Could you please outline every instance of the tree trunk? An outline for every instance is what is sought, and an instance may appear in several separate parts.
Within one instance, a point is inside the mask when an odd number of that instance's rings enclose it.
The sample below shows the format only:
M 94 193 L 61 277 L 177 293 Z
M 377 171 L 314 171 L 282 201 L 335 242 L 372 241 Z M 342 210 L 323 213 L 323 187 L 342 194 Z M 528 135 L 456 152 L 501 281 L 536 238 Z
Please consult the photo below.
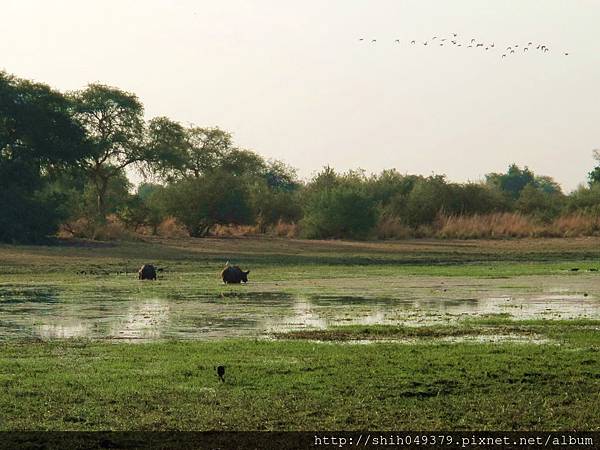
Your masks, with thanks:
M 95 186 L 96 184 L 97 204 L 97 211 L 99 222 L 102 223 L 106 220 L 106 203 L 105 205 L 106 194 L 108 187 L 108 179 L 104 177 L 96 180 Z

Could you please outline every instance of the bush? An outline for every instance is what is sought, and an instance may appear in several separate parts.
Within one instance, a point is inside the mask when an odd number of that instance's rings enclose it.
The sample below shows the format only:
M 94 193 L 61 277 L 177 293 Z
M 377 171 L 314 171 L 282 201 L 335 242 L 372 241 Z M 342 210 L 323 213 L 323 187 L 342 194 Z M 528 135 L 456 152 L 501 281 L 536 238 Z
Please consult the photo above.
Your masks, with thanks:
M 595 215 L 600 215 L 600 183 L 595 183 L 588 187 L 582 186 L 572 193 L 567 200 L 567 210 L 570 212 L 578 212 Z
M 305 206 L 304 217 L 300 223 L 302 236 L 309 238 L 340 238 L 363 239 L 369 235 L 376 223 L 377 217 L 375 202 L 359 187 L 348 184 L 341 184 L 329 189 L 319 190 L 310 195 Z
M 443 177 L 437 176 L 433 176 L 416 182 L 412 190 L 406 200 L 405 214 L 403 218 L 405 222 L 414 227 L 425 224 L 431 224 L 441 212 L 452 212 L 453 208 L 451 201 L 450 190 Z
M 518 200 L 516 203 L 516 209 L 523 214 L 532 216 L 545 222 L 549 222 L 557 217 L 560 213 L 564 205 L 564 198 L 562 194 L 558 193 L 549 193 L 538 188 L 530 184 L 525 187 L 521 192 Z

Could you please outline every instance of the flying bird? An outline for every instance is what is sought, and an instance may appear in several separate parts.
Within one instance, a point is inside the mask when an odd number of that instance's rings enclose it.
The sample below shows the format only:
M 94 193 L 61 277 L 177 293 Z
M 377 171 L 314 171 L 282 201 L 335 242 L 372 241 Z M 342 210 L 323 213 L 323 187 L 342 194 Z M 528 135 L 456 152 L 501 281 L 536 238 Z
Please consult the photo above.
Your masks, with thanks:
M 515 53 L 515 50 L 511 50 L 510 53 L 513 54 Z
M 401 40 L 397 39 L 396 38 L 395 43 L 400 43 L 400 41 Z
M 378 41 L 376 39 L 372 39 L 371 42 L 374 43 Z
M 473 43 L 477 40 L 473 38 L 472 40 L 471 38 L 471 43 Z
M 453 33 L 453 37 L 457 37 L 458 34 L 457 33 Z
M 528 42 L 528 46 L 531 46 L 533 43 L 532 42 Z
M 426 41 L 422 44 L 425 46 L 429 45 L 428 44 L 428 42 Z
M 415 44 L 416 43 L 414 39 L 413 41 L 412 39 L 411 44 Z
M 359 41 L 364 41 L 364 38 L 359 38 Z
M 506 56 L 506 54 L 504 54 L 503 53 L 502 58 L 505 58 Z
M 564 55 L 567 56 L 570 54 L 567 52 L 565 52 Z
M 526 47 L 522 49 L 524 50 L 522 51 L 527 52 L 528 50 L 528 48 Z

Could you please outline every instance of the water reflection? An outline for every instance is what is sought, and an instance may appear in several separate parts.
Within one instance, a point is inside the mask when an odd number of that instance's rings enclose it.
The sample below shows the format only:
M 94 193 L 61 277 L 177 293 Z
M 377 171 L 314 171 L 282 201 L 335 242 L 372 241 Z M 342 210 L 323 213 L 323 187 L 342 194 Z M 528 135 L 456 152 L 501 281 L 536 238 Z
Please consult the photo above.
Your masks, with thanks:
M 463 317 L 498 314 L 518 319 L 539 318 L 600 318 L 600 302 L 595 291 L 587 295 L 590 286 L 570 279 L 565 285 L 539 287 L 527 280 L 514 280 L 514 286 L 502 285 L 507 280 L 476 280 L 469 284 L 467 279 L 425 280 L 420 284 L 412 279 L 386 296 L 372 289 L 372 295 L 352 296 L 347 293 L 333 294 L 292 295 L 280 292 L 258 292 L 247 289 L 227 290 L 219 294 L 207 295 L 180 286 L 153 290 L 150 296 L 136 286 L 126 289 L 100 289 L 96 286 L 70 291 L 51 286 L 0 285 L 0 340 L 37 336 L 44 339 L 67 338 L 120 339 L 135 341 L 166 339 L 206 339 L 245 336 L 253 337 L 262 336 L 273 332 L 354 324 L 408 324 L 413 325 L 451 321 Z
M 111 327 L 110 336 L 115 338 L 156 340 L 161 338 L 169 323 L 170 305 L 169 301 L 165 299 L 156 298 L 138 302 L 134 302 L 129 306 L 124 318 L 117 320 L 115 324 Z

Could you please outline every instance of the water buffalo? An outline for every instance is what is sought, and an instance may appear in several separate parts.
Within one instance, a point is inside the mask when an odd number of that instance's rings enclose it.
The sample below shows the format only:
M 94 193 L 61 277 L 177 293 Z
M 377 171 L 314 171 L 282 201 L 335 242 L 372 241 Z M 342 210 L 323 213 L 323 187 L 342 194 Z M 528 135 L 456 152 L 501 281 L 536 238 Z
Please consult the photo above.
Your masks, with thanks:
M 248 275 L 251 271 L 243 271 L 237 266 L 226 266 L 224 270 L 223 270 L 221 274 L 224 284 L 238 284 L 242 282 L 247 284 L 248 280 Z
M 155 280 L 157 279 L 156 270 L 154 266 L 150 264 L 145 264 L 139 269 L 138 274 L 138 279 L 141 280 Z

